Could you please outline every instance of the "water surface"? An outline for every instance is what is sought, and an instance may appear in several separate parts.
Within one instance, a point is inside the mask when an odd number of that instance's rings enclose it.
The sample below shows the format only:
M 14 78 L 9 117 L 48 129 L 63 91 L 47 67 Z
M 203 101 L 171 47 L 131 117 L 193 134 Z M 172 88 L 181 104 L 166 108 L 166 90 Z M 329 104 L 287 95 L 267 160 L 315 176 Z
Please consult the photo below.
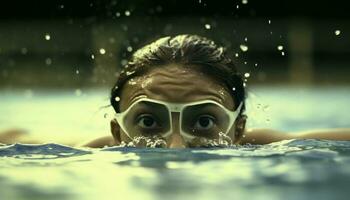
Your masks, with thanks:
M 319 140 L 290 140 L 266 145 L 249 145 L 238 147 L 202 149 L 155 149 L 120 147 L 97 149 L 78 149 L 55 144 L 35 145 L 23 145 L 19 144 L 0 147 L 0 193 L 1 199 L 73 199 L 77 200 L 96 199 L 221 199 L 283 199 L 347 199 L 349 193 L 348 188 L 350 181 L 350 142 Z

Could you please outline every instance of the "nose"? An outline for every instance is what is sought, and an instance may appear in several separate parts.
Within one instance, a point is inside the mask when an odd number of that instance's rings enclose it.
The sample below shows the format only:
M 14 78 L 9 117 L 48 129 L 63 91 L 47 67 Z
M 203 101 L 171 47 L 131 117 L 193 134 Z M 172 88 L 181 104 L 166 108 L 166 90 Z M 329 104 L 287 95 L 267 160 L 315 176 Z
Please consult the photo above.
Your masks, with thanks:
M 179 133 L 172 133 L 172 134 L 169 139 L 168 144 L 168 148 L 185 148 L 186 146 L 185 147 L 185 142 L 182 137 Z
M 180 133 L 179 129 L 179 113 L 172 113 L 172 124 L 173 128 L 172 133 L 170 137 L 167 142 L 168 144 L 168 148 L 184 148 L 186 147 L 185 143 L 186 144 L 183 138 Z

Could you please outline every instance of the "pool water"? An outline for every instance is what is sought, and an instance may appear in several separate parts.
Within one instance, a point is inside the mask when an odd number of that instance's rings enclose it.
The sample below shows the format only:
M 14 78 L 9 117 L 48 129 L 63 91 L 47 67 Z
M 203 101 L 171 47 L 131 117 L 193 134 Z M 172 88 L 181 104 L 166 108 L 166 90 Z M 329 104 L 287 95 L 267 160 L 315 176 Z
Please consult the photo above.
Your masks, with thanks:
M 28 200 L 53 199 L 73 199 L 77 200 L 104 199 L 215 199 L 347 199 L 349 194 L 350 174 L 350 142 L 340 141 L 312 140 L 291 140 L 265 145 L 248 145 L 239 147 L 203 149 L 153 149 L 117 147 L 100 149 L 78 149 L 55 144 L 35 145 L 24 145 L 19 144 L 0 147 L 0 199 L 24 199 Z
M 16 128 L 24 128 L 34 137 L 40 137 L 53 143 L 39 145 L 19 144 L 0 146 L 0 200 L 11 200 L 72 199 L 76 200 L 103 199 L 205 199 L 320 199 L 348 199 L 350 180 L 350 142 L 344 141 L 310 140 L 290 140 L 264 145 L 251 145 L 204 149 L 151 149 L 124 147 L 118 147 L 98 149 L 74 148 L 58 144 L 68 140 L 80 141 L 109 134 L 109 121 L 113 115 L 111 107 L 102 107 L 108 104 L 108 90 L 81 90 L 80 94 L 75 91 L 38 91 L 34 90 L 16 91 L 0 91 L 0 131 Z M 285 131 L 296 131 L 327 128 L 350 127 L 348 102 L 350 98 L 349 88 L 339 88 L 254 88 L 249 91 L 249 99 L 247 103 L 248 128 L 257 127 L 273 128 Z

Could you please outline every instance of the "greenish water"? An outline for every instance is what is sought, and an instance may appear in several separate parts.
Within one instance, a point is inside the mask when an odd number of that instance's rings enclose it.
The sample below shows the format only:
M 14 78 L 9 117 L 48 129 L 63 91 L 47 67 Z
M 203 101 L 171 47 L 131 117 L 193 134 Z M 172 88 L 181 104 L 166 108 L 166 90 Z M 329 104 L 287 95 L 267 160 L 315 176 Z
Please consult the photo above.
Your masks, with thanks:
M 339 141 L 303 140 L 291 140 L 267 145 L 204 149 L 150 149 L 118 147 L 103 149 L 76 149 L 56 144 L 34 145 L 14 145 L 0 147 L 0 199 L 36 200 L 61 199 L 87 200 L 94 199 L 242 199 L 348 199 L 350 179 L 350 143 Z M 109 134 L 109 121 L 113 115 L 111 108 L 103 108 L 108 102 L 108 90 L 87 90 L 43 91 L 29 90 L 7 91 L 3 90 L 0 94 L 0 130 L 6 130 L 10 128 L 26 128 L 32 135 L 55 141 L 67 139 L 87 139 Z M 350 127 L 348 101 L 350 95 L 347 88 L 312 89 L 298 88 L 253 88 L 249 93 L 248 107 L 249 127 L 266 127 L 289 131 L 297 131 L 311 129 Z

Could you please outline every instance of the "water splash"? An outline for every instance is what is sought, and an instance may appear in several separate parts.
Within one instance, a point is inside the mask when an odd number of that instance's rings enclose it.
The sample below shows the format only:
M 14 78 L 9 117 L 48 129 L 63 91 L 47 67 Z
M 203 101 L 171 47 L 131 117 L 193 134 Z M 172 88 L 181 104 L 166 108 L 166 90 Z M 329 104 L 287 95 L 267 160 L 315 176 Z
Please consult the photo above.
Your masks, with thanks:
M 205 29 L 207 29 L 207 30 L 211 29 L 211 25 L 209 24 L 205 24 Z
M 127 49 L 128 52 L 132 52 L 133 50 L 132 46 L 128 46 Z
M 131 142 L 127 143 L 126 142 L 122 142 L 120 146 L 123 147 L 139 147 L 158 148 L 163 148 L 167 147 L 167 143 L 166 143 L 165 139 L 159 136 L 153 135 L 155 136 L 138 136 L 133 138 Z
M 339 36 L 341 33 L 341 31 L 339 30 L 335 30 L 334 32 L 336 36 Z
M 44 37 L 45 39 L 45 40 L 49 41 L 51 38 L 50 34 L 46 33 Z
M 245 52 L 248 51 L 248 46 L 247 45 L 241 44 L 240 47 L 241 51 Z
M 207 148 L 218 147 L 230 147 L 235 146 L 233 143 L 232 139 L 226 134 L 222 132 L 219 132 L 218 134 L 218 138 L 214 139 L 211 139 L 203 137 L 197 137 L 190 142 L 189 146 L 193 148 L 199 148 L 197 147 L 203 148 L 203 147 Z
M 99 51 L 100 54 L 103 55 L 107 52 L 106 51 L 104 48 L 100 48 Z

